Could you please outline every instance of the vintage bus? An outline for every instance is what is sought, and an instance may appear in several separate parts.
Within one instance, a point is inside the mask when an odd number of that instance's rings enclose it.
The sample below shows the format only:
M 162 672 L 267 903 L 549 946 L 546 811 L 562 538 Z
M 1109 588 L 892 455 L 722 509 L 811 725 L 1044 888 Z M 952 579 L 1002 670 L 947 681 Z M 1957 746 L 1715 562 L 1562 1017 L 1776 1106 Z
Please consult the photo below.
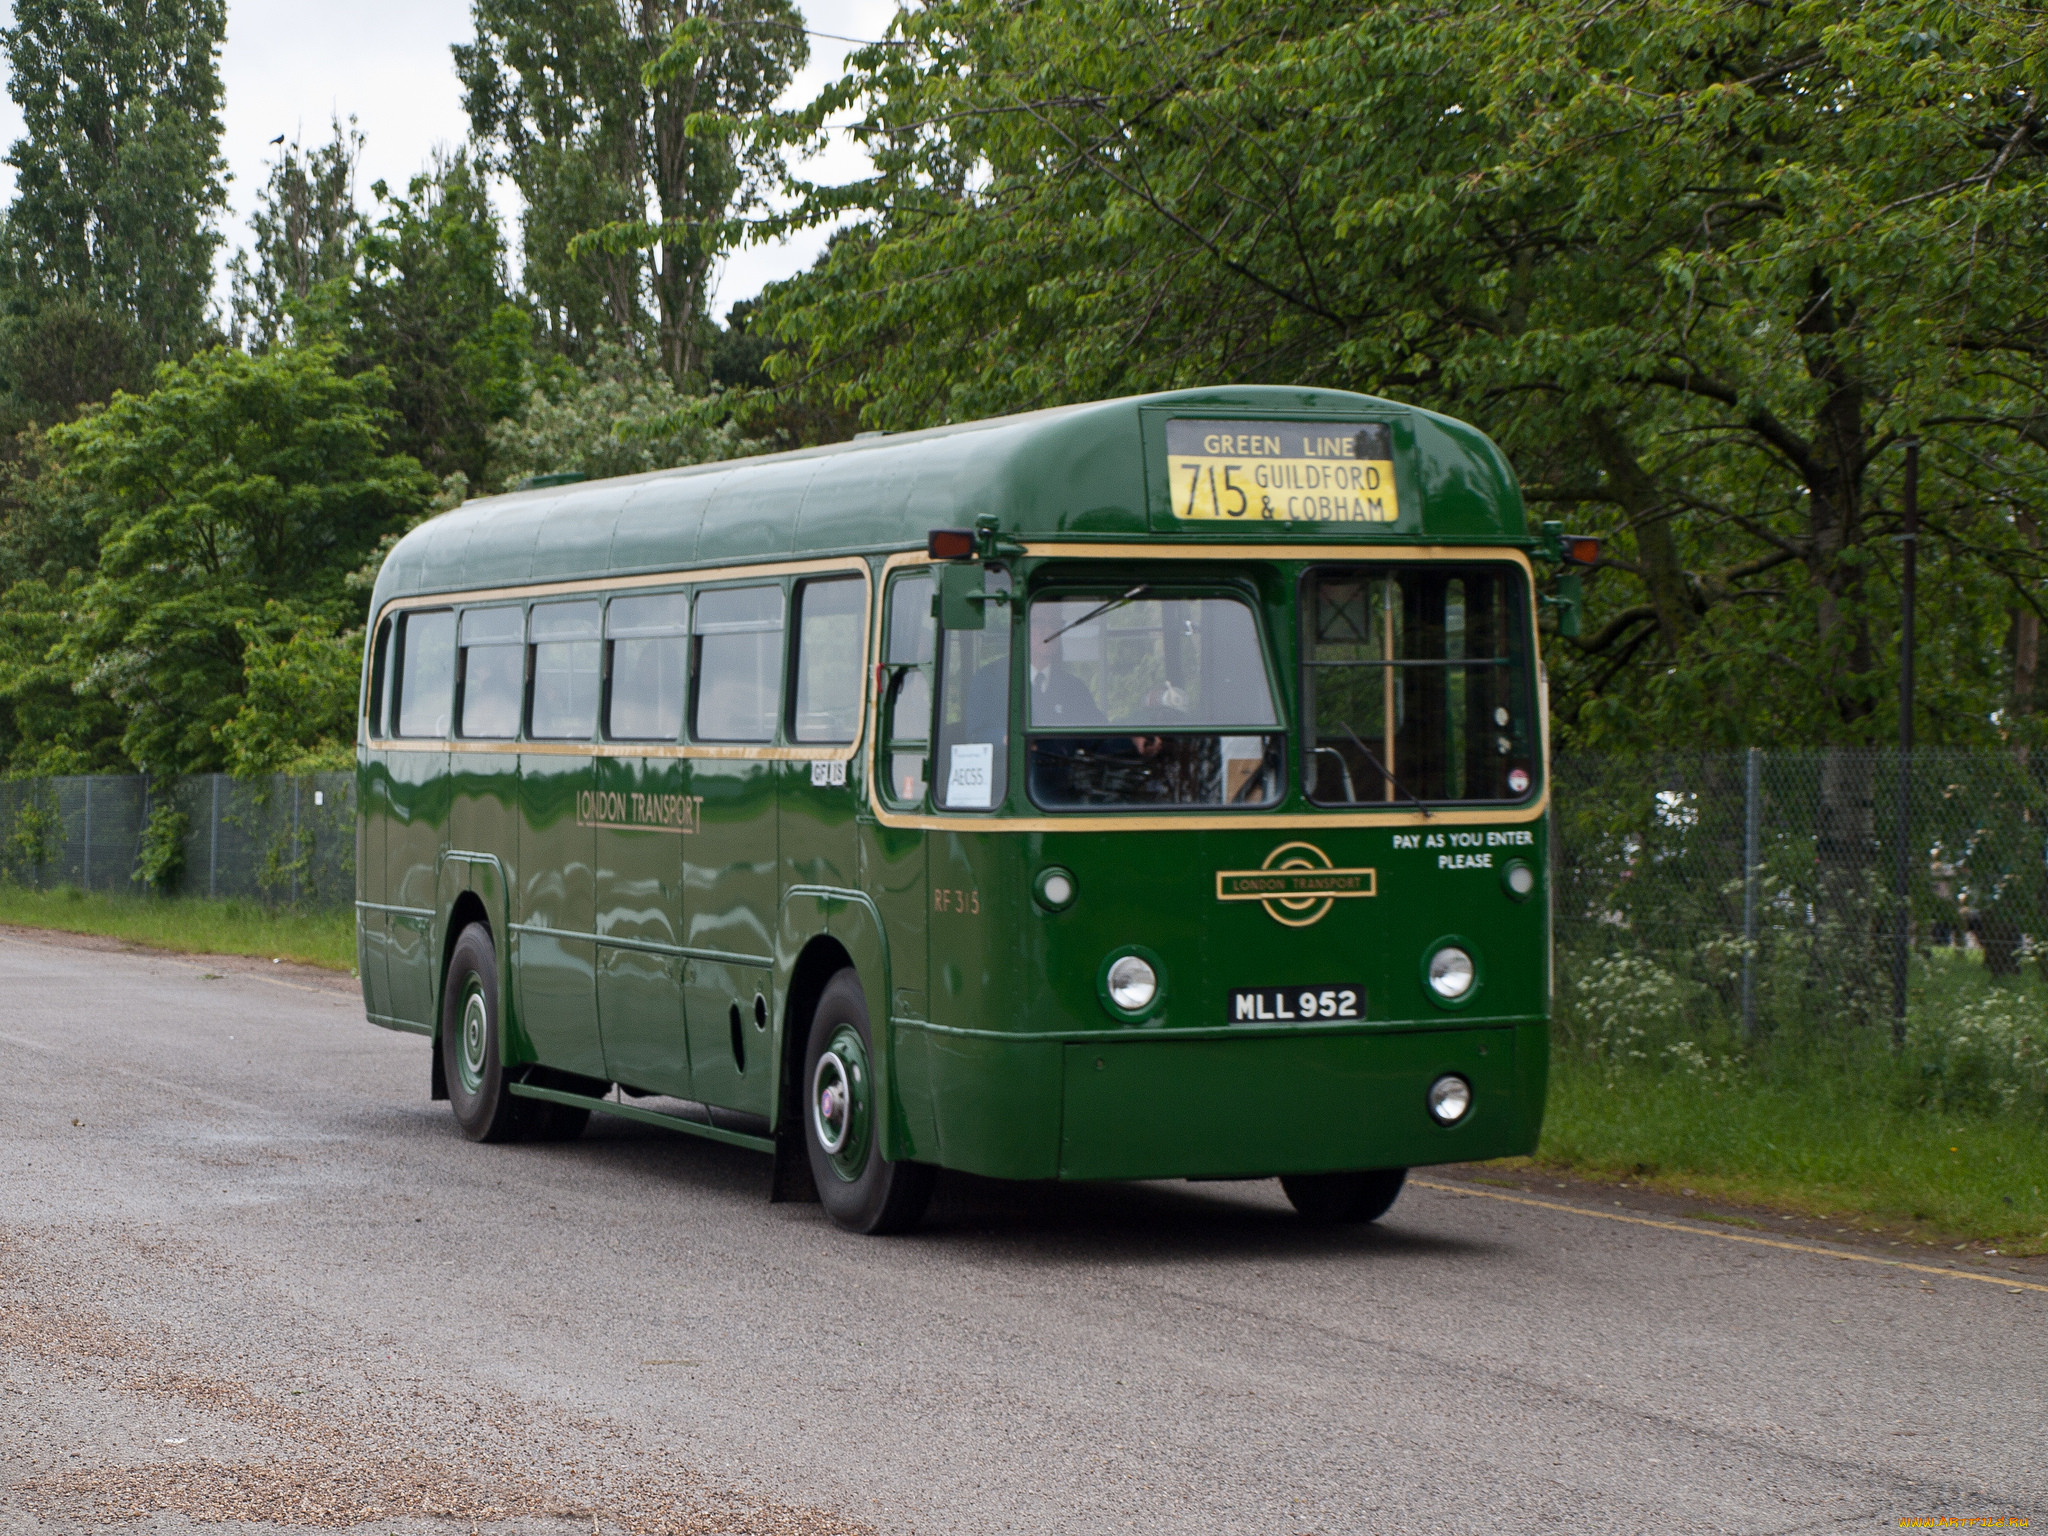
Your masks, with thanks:
M 1545 700 L 1537 627 L 1536 538 L 1506 461 L 1479 431 L 1432 413 L 1355 393 L 1243 386 L 1115 400 L 617 480 L 541 485 L 436 516 L 398 543 L 376 581 L 360 692 L 359 967 L 369 1020 L 433 1038 L 432 1089 L 476 1141 L 576 1135 L 596 1110 L 772 1153 L 777 1197 L 820 1199 L 843 1228 L 881 1233 L 917 1222 L 939 1167 L 1016 1180 L 1277 1178 L 1309 1220 L 1377 1219 L 1412 1166 L 1530 1152 L 1546 1100 L 1549 994 Z

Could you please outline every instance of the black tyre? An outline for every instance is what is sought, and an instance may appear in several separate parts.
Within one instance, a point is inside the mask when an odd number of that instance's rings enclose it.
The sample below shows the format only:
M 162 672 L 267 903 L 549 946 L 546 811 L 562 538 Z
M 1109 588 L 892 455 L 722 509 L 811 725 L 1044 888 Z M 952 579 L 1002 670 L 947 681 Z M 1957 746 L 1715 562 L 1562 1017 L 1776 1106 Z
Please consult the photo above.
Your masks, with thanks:
M 500 1009 L 495 949 L 487 927 L 475 922 L 459 933 L 452 951 L 443 1001 L 440 1042 L 451 1109 L 465 1135 L 478 1142 L 502 1142 L 516 1139 L 528 1129 L 521 1102 L 509 1095 L 500 1056 Z
M 1382 1217 L 1394 1203 L 1404 1185 L 1407 1169 L 1380 1170 L 1283 1176 L 1280 1185 L 1301 1218 L 1315 1224 L 1369 1223 Z
M 835 1223 L 847 1230 L 871 1235 L 908 1231 L 921 1220 L 931 1195 L 935 1171 L 927 1164 L 887 1161 L 879 1151 L 881 1106 L 871 1070 L 872 1040 L 865 999 L 855 970 L 846 967 L 830 979 L 817 1005 L 807 1040 L 800 1100 L 806 1149 L 820 1200 Z

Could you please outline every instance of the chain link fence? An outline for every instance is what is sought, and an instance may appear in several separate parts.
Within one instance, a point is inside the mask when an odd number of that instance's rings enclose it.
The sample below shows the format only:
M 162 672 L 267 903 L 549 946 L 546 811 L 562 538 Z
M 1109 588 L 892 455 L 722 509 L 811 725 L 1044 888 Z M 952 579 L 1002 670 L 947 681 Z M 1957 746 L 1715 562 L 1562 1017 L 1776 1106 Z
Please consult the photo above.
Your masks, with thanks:
M 39 889 L 66 886 L 92 892 L 141 892 L 257 900 L 269 904 L 324 908 L 347 907 L 354 899 L 355 790 L 353 773 L 331 773 L 239 779 L 223 774 L 158 777 L 131 775 L 68 776 L 0 782 L 0 877 Z
M 1889 1024 L 1903 1040 L 1909 1015 L 1933 996 L 1954 1007 L 1989 988 L 2038 1006 L 2048 974 L 2048 761 L 2019 754 L 1926 750 L 1913 752 L 1752 750 L 1622 759 L 1565 755 L 1554 763 L 1555 910 L 1559 1004 L 1569 1029 L 1574 1001 L 1588 999 L 1590 981 L 1635 997 L 1638 1011 L 1676 1015 L 1695 1029 L 1723 1026 L 1751 1037 L 1790 1025 Z

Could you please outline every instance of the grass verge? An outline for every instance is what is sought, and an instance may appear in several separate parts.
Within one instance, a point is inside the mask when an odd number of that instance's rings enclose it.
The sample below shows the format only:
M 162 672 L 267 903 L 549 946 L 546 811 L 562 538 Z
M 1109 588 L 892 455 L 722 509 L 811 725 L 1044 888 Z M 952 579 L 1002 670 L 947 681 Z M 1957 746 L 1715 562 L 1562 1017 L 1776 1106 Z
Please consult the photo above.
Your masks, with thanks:
M 228 954 L 280 959 L 351 973 L 356 959 L 353 913 L 346 911 L 299 911 L 269 908 L 245 901 L 147 897 L 86 893 L 66 886 L 43 892 L 0 882 L 0 923 L 104 936 L 172 952 Z
M 1861 1042 L 1827 1051 L 1781 1051 L 1713 1074 L 1597 1062 L 1561 1044 L 1553 1057 L 1549 1109 L 1536 1163 L 1592 1178 L 1640 1181 L 1670 1194 L 1693 1194 L 1772 1209 L 1902 1229 L 1927 1242 L 1976 1240 L 2011 1254 L 2048 1253 L 2048 1127 L 2038 1112 L 1990 1113 L 1945 1107 L 1929 1100 L 1919 1073 L 1878 1044 Z

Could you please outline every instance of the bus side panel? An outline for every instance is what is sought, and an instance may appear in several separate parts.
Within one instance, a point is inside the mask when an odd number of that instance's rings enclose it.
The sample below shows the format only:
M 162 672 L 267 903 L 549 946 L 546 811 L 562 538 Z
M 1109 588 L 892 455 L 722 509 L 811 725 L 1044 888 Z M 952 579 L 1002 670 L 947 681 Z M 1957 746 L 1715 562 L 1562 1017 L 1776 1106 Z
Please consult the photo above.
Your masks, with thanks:
M 697 798 L 697 831 L 684 838 L 684 943 L 689 955 L 683 996 L 693 1097 L 707 1104 L 765 1115 L 773 1108 L 775 1075 L 773 1044 L 766 1022 L 773 1017 L 775 931 L 779 922 L 777 794 L 777 763 L 751 758 L 692 758 L 690 762 L 690 793 Z
M 385 754 L 367 750 L 360 756 L 357 783 L 357 879 L 358 971 L 366 1012 L 373 1020 L 390 1017 L 390 991 L 387 958 L 390 925 L 383 906 L 390 901 L 385 856 L 389 803 Z
M 682 936 L 684 844 L 686 839 L 685 763 L 674 757 L 616 757 L 597 759 L 598 788 L 611 808 L 623 807 L 632 827 L 605 826 L 596 830 L 597 1005 L 607 1076 L 630 1087 L 683 1097 L 691 1096 L 692 1075 L 684 1028 Z
M 1012 1178 L 1051 1177 L 1057 1166 L 1061 1066 L 1056 1042 L 1002 1039 L 1002 1032 L 1040 1030 L 1063 1025 L 1044 966 L 1043 935 L 1028 895 L 1031 840 L 1012 835 L 948 832 L 929 835 L 929 953 L 931 1021 L 924 1043 L 927 1092 L 937 1135 L 939 1160 L 949 1167 Z
M 519 914 L 514 955 L 518 1027 L 524 1044 L 541 1064 L 597 1079 L 606 1077 L 597 1017 L 594 861 L 594 832 L 579 815 L 578 796 L 591 788 L 591 758 L 585 755 L 531 752 L 520 754 Z
M 1058 1171 L 1063 1178 L 1229 1177 L 1400 1167 L 1482 1159 L 1533 1152 L 1535 1139 L 1517 1061 L 1518 1030 L 1512 1027 L 1193 1040 L 1112 1038 L 1065 1046 L 1065 1115 Z M 1428 1085 L 1447 1071 L 1460 1073 L 1473 1085 L 1474 1107 L 1466 1119 L 1447 1129 L 1430 1120 L 1425 1102 Z
M 388 753 L 389 816 L 386 838 L 387 883 L 394 911 L 389 913 L 388 967 L 391 1017 L 399 1022 L 430 1030 L 434 1026 L 438 984 L 435 905 L 441 856 L 446 847 L 449 817 L 449 753 L 443 748 L 409 748 Z
M 926 1066 L 930 1111 L 937 1135 L 936 1156 L 920 1147 L 919 1155 L 954 1169 L 994 1177 L 1031 1180 L 1055 1177 L 1060 1171 L 1062 1045 L 1047 1040 L 1008 1040 L 996 1035 L 955 1033 L 926 1026 L 901 1025 L 898 1037 L 916 1037 Z
M 886 1036 L 890 1113 L 884 1127 L 884 1154 L 893 1159 L 936 1160 L 938 1145 L 927 1031 L 928 898 L 926 876 L 926 835 L 922 829 L 891 827 L 864 818 L 861 825 L 860 884 L 874 902 L 886 935 L 889 995 L 870 999 L 870 1024 Z

